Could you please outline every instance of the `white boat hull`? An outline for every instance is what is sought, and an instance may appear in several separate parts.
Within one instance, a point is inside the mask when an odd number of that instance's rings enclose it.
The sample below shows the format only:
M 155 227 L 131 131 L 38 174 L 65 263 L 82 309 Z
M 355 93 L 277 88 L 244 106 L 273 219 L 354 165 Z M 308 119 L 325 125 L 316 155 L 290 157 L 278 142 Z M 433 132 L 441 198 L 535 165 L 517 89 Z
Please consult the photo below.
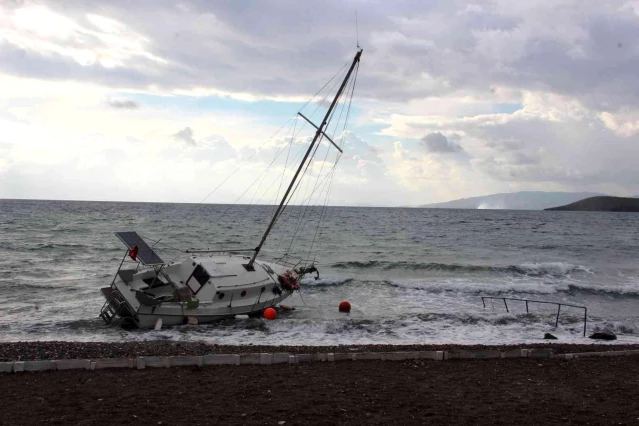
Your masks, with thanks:
M 164 326 L 171 326 L 189 323 L 204 324 L 241 315 L 261 315 L 264 309 L 274 306 L 293 294 L 294 289 L 283 284 L 280 276 L 291 270 L 279 265 L 266 262 L 256 262 L 253 269 L 246 269 L 247 257 L 230 255 L 198 258 L 194 256 L 181 262 L 145 271 L 120 270 L 112 285 L 102 289 L 102 294 L 107 299 L 101 315 L 105 320 L 117 316 L 140 328 L 154 328 L 159 318 Z M 104 311 L 111 312 L 105 319 Z

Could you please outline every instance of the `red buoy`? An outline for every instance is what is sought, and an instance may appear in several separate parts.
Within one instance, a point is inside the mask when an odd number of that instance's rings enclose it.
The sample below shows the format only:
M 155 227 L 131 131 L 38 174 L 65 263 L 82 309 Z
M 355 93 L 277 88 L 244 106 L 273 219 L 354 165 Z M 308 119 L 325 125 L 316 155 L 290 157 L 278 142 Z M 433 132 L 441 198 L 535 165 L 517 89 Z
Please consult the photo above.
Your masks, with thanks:
M 272 320 L 276 319 L 277 315 L 277 313 L 275 309 L 271 307 L 264 309 L 263 315 L 265 319 Z
M 339 305 L 339 311 L 342 312 L 350 312 L 351 308 L 351 304 L 347 301 L 342 301 Z

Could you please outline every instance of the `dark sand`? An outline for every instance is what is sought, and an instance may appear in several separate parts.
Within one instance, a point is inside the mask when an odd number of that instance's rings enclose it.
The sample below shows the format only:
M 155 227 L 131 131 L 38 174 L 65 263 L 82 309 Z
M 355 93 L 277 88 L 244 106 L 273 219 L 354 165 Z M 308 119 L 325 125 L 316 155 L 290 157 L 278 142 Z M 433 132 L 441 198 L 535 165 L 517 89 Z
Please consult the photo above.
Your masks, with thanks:
M 420 360 L 399 362 L 353 361 L 316 363 L 297 365 L 195 367 L 135 370 L 124 369 L 91 371 L 81 370 L 0 375 L 2 394 L 0 425 L 103 425 L 116 424 L 162 425 L 259 424 L 273 425 L 324 424 L 489 424 L 494 425 L 539 424 L 639 424 L 639 356 L 606 357 L 569 360 L 525 359 L 435 361 Z
M 0 361 L 34 360 L 43 359 L 85 359 L 108 358 L 133 358 L 139 356 L 170 356 L 236 353 L 246 353 L 287 352 L 296 354 L 303 353 L 332 352 L 336 353 L 408 351 L 459 350 L 506 350 L 520 348 L 528 348 L 533 349 L 550 348 L 556 353 L 567 353 L 601 351 L 639 349 L 639 345 L 584 344 L 580 345 L 555 343 L 530 344 L 509 346 L 451 345 L 351 345 L 329 346 L 270 346 L 248 345 L 237 346 L 223 345 L 213 345 L 195 342 L 170 342 L 158 341 L 115 343 L 85 342 L 57 342 L 30 342 L 0 343 Z

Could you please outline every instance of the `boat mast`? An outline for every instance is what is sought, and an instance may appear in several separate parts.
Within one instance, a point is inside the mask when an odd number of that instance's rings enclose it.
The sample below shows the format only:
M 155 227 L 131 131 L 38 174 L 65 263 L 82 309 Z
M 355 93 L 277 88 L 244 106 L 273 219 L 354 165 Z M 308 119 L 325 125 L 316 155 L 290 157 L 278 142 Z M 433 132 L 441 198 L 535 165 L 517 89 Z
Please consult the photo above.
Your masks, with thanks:
M 324 117 L 323 121 L 319 127 L 315 126 L 317 130 L 313 139 L 307 150 L 280 203 L 259 244 L 255 249 L 254 255 L 246 266 L 246 270 L 253 270 L 253 264 L 265 241 L 285 206 L 288 197 L 302 169 L 319 138 L 323 135 L 327 137 L 323 131 L 327 125 L 332 112 L 336 105 L 355 67 L 360 59 L 363 49 L 359 48 L 347 73 L 329 108 Z

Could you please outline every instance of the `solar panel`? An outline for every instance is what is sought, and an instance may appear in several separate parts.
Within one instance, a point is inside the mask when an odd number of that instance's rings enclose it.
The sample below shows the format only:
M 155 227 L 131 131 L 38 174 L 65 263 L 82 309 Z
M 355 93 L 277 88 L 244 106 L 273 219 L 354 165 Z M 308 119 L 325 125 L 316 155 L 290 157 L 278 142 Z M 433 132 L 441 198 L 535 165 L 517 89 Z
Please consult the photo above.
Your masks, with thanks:
M 115 235 L 130 249 L 136 246 L 138 247 L 137 259 L 146 265 L 161 265 L 165 263 L 152 248 L 134 231 L 128 231 L 124 232 L 116 232 Z

